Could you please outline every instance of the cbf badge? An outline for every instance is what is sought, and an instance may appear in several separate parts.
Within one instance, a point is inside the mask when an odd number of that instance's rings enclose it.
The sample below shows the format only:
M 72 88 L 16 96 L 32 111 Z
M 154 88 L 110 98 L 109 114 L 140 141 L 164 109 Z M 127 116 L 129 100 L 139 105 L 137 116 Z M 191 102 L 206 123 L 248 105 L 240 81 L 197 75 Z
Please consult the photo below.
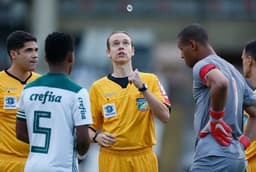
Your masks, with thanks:
M 17 107 L 17 100 L 16 96 L 5 96 L 4 99 L 4 109 L 16 109 Z
M 113 117 L 117 115 L 116 108 L 115 104 L 113 103 L 111 104 L 107 104 L 103 105 L 103 109 L 104 117 L 107 118 Z
M 143 111 L 147 110 L 148 104 L 145 98 L 137 98 L 136 100 L 137 108 L 138 110 Z

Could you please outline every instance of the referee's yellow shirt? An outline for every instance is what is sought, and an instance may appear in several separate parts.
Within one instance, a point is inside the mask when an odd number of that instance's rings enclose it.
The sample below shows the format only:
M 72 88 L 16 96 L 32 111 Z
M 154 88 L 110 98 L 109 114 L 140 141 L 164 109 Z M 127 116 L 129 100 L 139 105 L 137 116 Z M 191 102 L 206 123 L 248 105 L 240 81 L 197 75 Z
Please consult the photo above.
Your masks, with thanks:
M 100 128 L 104 132 L 108 132 L 116 136 L 117 142 L 109 149 L 118 150 L 132 150 L 150 147 L 156 143 L 155 127 L 154 122 L 154 116 L 151 111 L 145 98 L 141 92 L 132 84 L 128 84 L 127 88 L 122 88 L 121 86 L 105 77 L 103 77 L 93 83 L 90 90 L 91 108 L 93 120 L 93 124 L 91 127 L 96 130 Z M 140 73 L 141 80 L 148 85 L 148 89 L 162 102 L 170 106 L 170 103 L 167 95 L 158 79 L 156 75 L 147 73 Z
M 24 83 L 19 80 L 5 71 L 1 71 L 0 74 L 0 159 L 6 159 L 6 162 L 9 158 L 11 160 L 15 160 L 15 158 L 26 158 L 28 155 L 29 149 L 29 145 L 24 143 L 25 142 L 19 141 L 16 137 L 16 115 L 17 109 L 16 105 L 22 90 L 26 83 L 30 82 L 40 76 L 39 74 L 32 72 L 31 76 L 27 79 Z
M 246 160 L 248 160 L 247 172 L 255 172 L 256 170 L 256 141 L 254 141 L 256 140 L 252 141 L 251 145 L 246 149 L 245 153 L 246 157 Z M 256 91 L 253 92 L 256 93 Z

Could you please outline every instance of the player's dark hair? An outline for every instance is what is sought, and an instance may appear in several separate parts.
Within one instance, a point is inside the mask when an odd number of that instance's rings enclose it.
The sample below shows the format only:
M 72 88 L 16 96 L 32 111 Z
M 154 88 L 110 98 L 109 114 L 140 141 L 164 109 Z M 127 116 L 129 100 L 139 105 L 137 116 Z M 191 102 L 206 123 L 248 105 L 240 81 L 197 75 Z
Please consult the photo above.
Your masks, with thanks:
M 133 42 L 131 36 L 127 33 L 129 32 L 123 31 L 115 31 L 113 32 L 108 36 L 106 44 L 107 45 L 107 49 L 110 50 L 110 45 L 109 41 L 112 35 L 119 33 L 122 33 L 126 35 L 130 38 L 131 42 L 131 46 L 134 47 Z
M 252 56 L 254 59 L 255 61 L 256 59 L 256 40 L 252 40 L 254 41 L 251 41 L 246 44 L 244 50 L 245 48 L 245 53 L 248 55 Z
M 6 43 L 7 51 L 10 57 L 10 50 L 17 50 L 23 48 L 25 43 L 28 42 L 32 41 L 37 42 L 37 39 L 29 33 L 24 31 L 18 31 L 20 30 L 16 31 L 15 31 L 9 34 L 7 38 Z
M 193 40 L 202 44 L 202 45 L 206 45 L 208 42 L 208 36 L 207 32 L 204 27 L 199 24 L 196 23 L 194 24 L 189 25 L 184 28 L 183 29 L 178 35 L 178 37 L 181 41 L 185 43 L 191 41 L 189 40 Z
M 49 34 L 46 39 L 45 42 L 45 57 L 48 63 L 55 64 L 63 62 L 66 58 L 69 52 L 73 52 L 74 50 L 74 40 L 72 36 L 70 34 L 62 32 L 54 32 L 50 34 Z

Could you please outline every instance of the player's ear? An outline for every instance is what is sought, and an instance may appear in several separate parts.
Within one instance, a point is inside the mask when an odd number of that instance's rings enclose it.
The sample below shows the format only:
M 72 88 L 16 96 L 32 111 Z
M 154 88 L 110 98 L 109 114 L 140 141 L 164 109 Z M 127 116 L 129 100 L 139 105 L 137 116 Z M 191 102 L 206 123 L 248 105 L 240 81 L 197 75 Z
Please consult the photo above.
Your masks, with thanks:
M 106 55 L 110 58 L 111 58 L 110 51 L 107 47 L 106 51 Z
M 248 57 L 247 55 L 249 65 L 254 65 L 256 63 L 253 57 L 249 55 Z
M 192 49 L 195 51 L 198 49 L 198 43 L 196 41 L 192 40 L 190 40 L 190 44 Z
M 10 52 L 10 56 L 12 60 L 17 56 L 17 52 L 14 50 L 10 50 L 9 54 Z
M 69 63 L 73 63 L 74 62 L 74 58 L 75 58 L 74 52 L 69 52 L 68 55 L 68 59 L 67 59 Z
M 135 48 L 136 47 L 132 46 L 132 56 L 136 55 L 135 54 Z

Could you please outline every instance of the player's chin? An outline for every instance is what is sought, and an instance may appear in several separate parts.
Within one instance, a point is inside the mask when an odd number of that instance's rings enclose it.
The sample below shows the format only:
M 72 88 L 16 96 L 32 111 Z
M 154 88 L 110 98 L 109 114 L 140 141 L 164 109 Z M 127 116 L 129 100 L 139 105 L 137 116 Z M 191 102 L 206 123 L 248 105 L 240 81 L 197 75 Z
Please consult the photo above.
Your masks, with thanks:
M 29 67 L 29 71 L 35 71 L 35 70 L 37 66 L 36 64 L 34 65 L 30 65 Z

